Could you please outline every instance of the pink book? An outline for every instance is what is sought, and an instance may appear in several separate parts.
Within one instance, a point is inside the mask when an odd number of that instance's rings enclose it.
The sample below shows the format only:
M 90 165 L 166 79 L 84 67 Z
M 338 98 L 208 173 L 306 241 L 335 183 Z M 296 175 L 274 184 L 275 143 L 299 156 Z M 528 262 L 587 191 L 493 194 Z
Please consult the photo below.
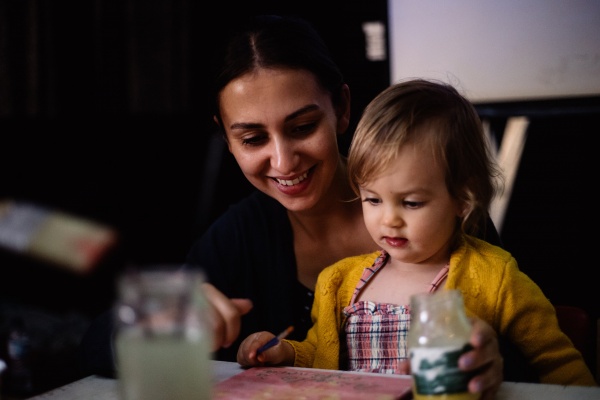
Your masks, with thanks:
M 338 399 L 353 400 L 403 400 L 412 398 L 412 380 L 410 376 L 381 374 L 307 368 L 285 367 L 254 367 L 244 371 L 215 385 L 213 389 L 213 399 L 229 400 L 234 399 L 288 399 L 301 398 L 305 400 Z

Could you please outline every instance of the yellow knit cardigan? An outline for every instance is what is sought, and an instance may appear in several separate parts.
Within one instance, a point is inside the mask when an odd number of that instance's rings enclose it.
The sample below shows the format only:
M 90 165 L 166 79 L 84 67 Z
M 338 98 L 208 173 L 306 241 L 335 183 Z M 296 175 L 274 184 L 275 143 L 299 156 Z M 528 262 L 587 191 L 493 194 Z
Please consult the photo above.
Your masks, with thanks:
M 458 248 L 451 256 L 448 276 L 445 282 L 444 289 L 461 289 L 468 315 L 475 315 L 489 323 L 498 334 L 504 336 L 517 345 L 538 374 L 540 382 L 567 385 L 597 385 L 580 352 L 576 350 L 567 336 L 560 330 L 554 308 L 538 286 L 525 274 L 519 270 L 515 259 L 506 250 L 465 234 Z M 322 271 L 317 281 L 314 304 L 311 314 L 314 325 L 308 332 L 306 339 L 301 342 L 285 340 L 295 348 L 295 366 L 331 369 L 339 369 L 339 334 L 344 322 L 343 308 L 349 305 L 353 292 L 365 268 L 371 266 L 381 252 L 377 252 L 343 259 Z

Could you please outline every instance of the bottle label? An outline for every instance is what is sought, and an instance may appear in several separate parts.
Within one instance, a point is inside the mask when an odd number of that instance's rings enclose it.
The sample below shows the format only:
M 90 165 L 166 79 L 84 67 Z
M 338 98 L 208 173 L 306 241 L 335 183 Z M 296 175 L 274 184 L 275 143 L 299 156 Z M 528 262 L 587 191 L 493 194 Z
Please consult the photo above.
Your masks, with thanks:
M 473 374 L 462 371 L 458 368 L 458 359 L 464 353 L 473 349 L 469 343 L 462 347 L 420 347 L 412 348 L 410 352 L 410 362 L 416 393 L 423 395 L 447 394 L 468 392 L 468 383 Z

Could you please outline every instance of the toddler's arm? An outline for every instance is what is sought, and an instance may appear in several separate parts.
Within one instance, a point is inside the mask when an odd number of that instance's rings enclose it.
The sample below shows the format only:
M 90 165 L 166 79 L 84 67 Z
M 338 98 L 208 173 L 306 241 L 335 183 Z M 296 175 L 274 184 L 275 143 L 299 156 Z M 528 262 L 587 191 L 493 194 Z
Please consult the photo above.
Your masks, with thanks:
M 283 340 L 259 354 L 257 354 L 257 350 L 262 346 L 275 337 L 275 335 L 269 332 L 264 331 L 249 335 L 239 346 L 237 356 L 237 362 L 244 367 L 248 367 L 266 365 L 293 366 L 295 358 L 295 353 L 294 349 L 290 344 Z

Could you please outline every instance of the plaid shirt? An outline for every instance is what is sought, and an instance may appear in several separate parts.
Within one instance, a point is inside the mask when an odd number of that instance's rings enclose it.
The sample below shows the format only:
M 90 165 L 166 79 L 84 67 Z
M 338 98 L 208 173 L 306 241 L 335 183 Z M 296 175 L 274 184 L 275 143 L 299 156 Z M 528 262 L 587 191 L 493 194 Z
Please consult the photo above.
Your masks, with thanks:
M 354 302 L 358 295 L 367 282 L 374 277 L 379 270 L 385 266 L 389 258 L 388 253 L 382 252 L 381 256 L 376 259 L 371 267 L 365 269 L 354 292 L 350 305 L 344 308 L 343 313 L 347 318 L 345 328 L 348 352 L 349 369 L 353 371 L 373 372 L 391 374 L 399 374 L 399 363 L 409 357 L 406 340 L 410 324 L 410 309 L 408 305 L 379 304 L 368 301 Z M 448 265 L 438 273 L 429 288 L 430 292 L 434 292 L 448 275 Z

